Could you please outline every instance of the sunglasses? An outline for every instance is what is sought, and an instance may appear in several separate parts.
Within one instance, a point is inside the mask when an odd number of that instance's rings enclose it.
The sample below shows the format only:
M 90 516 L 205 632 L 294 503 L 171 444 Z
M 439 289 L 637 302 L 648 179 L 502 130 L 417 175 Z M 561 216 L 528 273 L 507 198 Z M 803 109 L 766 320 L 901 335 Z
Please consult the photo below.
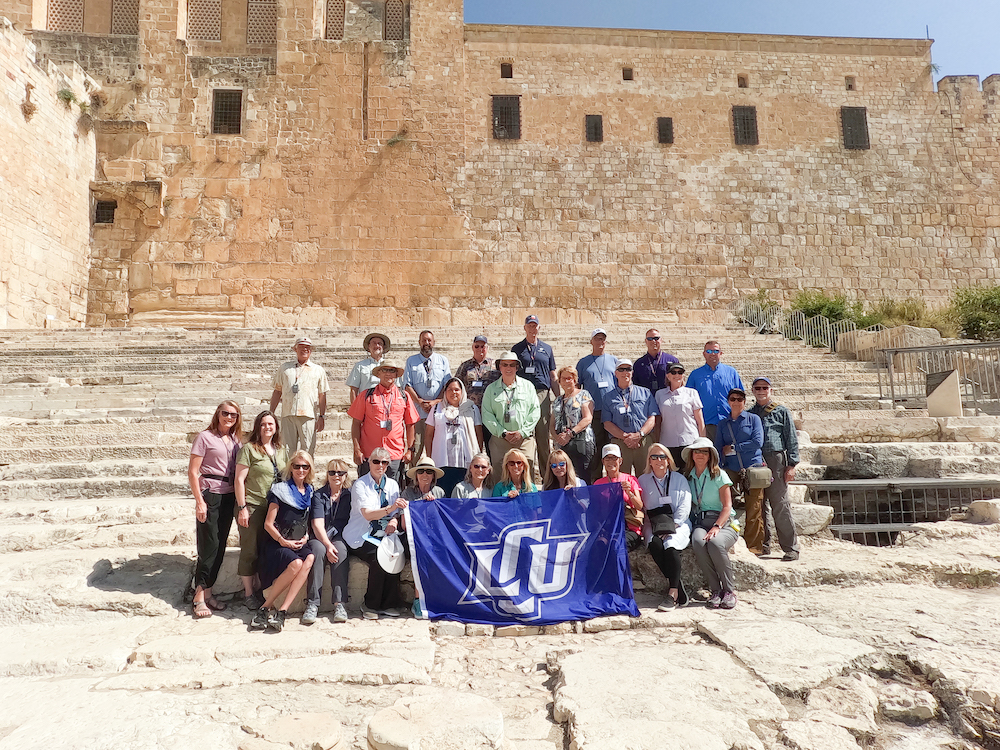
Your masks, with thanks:
M 659 336 L 655 336 L 657 337 L 646 337 L 645 340 L 648 341 L 659 341 L 661 340 Z
M 708 349 L 704 350 L 705 355 L 706 354 L 721 354 L 721 349 Z
M 368 462 L 373 465 L 387 465 L 391 462 L 387 460 L 383 460 L 373 459 Z
M 331 470 L 326 473 L 330 476 L 346 476 L 348 471 L 339 470 Z
M 500 363 L 500 367 L 517 367 L 517 363 L 506 361 Z
M 526 465 L 524 462 L 516 461 L 510 461 L 505 464 L 509 467 L 514 466 L 519 466 L 523 467 Z
M 240 415 L 236 412 L 228 411 L 220 411 L 221 416 L 229 418 L 236 418 Z
M 729 403 L 730 402 L 743 402 L 745 401 L 745 397 L 734 396 L 728 398 Z
M 754 386 L 753 389 L 755 391 L 765 391 L 769 389 L 769 386 Z
M 416 469 L 415 474 L 432 474 L 432 475 L 436 473 L 433 469 Z
M 683 375 L 685 371 L 681 370 L 671 370 L 667 372 L 670 375 Z
M 293 464 L 292 468 L 295 470 L 308 470 L 311 468 L 310 465 L 306 464 Z
M 667 459 L 667 455 L 665 454 L 654 454 L 650 455 L 650 460 L 665 460 Z
M 604 457 L 603 457 L 602 461 L 617 461 L 622 460 L 620 456 L 613 455 L 609 455 Z
M 472 465 L 472 469 L 485 470 L 489 470 L 492 468 L 488 465 Z
M 707 449 L 694 449 L 690 452 L 693 454 L 705 455 L 709 455 L 711 450 Z
M 556 463 L 551 463 L 549 467 L 553 469 L 558 468 L 563 468 L 567 466 L 566 462 L 558 462 Z
M 619 367 L 621 368 L 616 368 L 616 372 L 630 372 L 634 371 L 632 367 Z

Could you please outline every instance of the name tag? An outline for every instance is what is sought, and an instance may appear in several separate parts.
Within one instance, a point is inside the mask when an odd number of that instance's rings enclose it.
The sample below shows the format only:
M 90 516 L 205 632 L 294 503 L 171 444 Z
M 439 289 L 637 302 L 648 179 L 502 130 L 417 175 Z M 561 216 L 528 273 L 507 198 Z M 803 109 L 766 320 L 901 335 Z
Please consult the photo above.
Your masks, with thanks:
M 602 389 L 604 388 L 608 388 L 610 384 L 606 381 L 597 381 L 597 386 Z
M 535 372 L 535 367 L 533 366 L 527 366 L 525 369 L 525 373 L 528 374 L 534 374 Z
M 627 412 L 627 407 L 621 405 L 618 409 L 620 414 L 626 414 Z
M 483 381 L 477 380 L 478 381 L 473 381 L 471 387 L 476 388 L 482 387 L 483 385 Z
M 391 431 L 392 429 L 392 424 L 393 424 L 391 419 L 387 419 L 381 421 L 381 427 L 386 430 Z
M 423 369 L 423 365 L 414 365 L 410 367 L 412 371 L 417 372 Z

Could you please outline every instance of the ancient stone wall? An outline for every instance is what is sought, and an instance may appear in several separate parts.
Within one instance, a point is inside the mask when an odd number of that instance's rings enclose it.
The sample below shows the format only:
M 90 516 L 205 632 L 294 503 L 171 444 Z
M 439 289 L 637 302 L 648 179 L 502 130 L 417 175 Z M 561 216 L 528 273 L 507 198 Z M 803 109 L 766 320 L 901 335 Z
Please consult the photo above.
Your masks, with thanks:
M 78 101 L 88 101 L 84 72 L 77 66 L 60 70 L 50 63 L 36 66 L 34 46 L 5 19 L 0 19 L 0 85 L 0 143 L 4 144 L 0 161 L 0 328 L 82 325 L 86 320 L 91 210 L 89 183 L 94 174 L 95 140 L 89 129 L 89 118 L 74 102 L 64 102 L 57 93 L 69 90 Z

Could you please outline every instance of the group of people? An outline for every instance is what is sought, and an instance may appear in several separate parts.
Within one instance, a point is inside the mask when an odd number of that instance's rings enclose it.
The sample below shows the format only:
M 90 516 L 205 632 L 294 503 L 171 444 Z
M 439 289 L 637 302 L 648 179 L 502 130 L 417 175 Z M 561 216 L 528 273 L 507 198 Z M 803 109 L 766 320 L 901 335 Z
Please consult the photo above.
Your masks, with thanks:
M 362 342 L 368 356 L 355 364 L 348 377 L 353 457 L 359 479 L 351 485 L 346 461 L 330 461 L 325 482 L 314 481 L 315 435 L 324 429 L 329 385 L 324 369 L 310 361 L 313 348 L 308 337 L 295 341 L 296 360 L 282 364 L 274 377 L 270 408 L 257 416 L 247 444 L 241 446 L 242 414 L 234 402 L 220 404 L 208 429 L 198 435 L 192 447 L 189 477 L 196 504 L 198 557 L 192 613 L 200 619 L 226 607 L 212 594 L 233 517 L 237 518 L 241 547 L 239 570 L 248 607 L 255 612 L 250 627 L 280 630 L 290 602 L 307 585 L 305 625 L 316 621 L 326 567 L 330 567 L 334 622 L 347 620 L 347 559 L 353 555 L 369 563 L 369 580 L 362 611 L 364 617 L 399 616 L 405 612 L 395 565 L 380 565 L 377 552 L 384 537 L 404 534 L 402 510 L 408 502 L 456 497 L 514 497 L 522 493 L 614 482 L 622 483 L 628 549 L 645 545 L 670 584 L 665 609 L 687 601 L 680 579 L 680 551 L 690 544 L 712 590 L 709 606 L 731 608 L 736 601 L 728 553 L 740 535 L 733 508 L 745 504 L 744 538 L 751 553 L 770 555 L 769 509 L 786 562 L 799 558 L 799 548 L 786 490 L 800 457 L 792 413 L 773 399 L 771 380 L 763 375 L 752 380 L 753 407 L 746 409 L 747 394 L 737 370 L 723 363 L 719 341 L 705 343 L 704 362 L 685 379 L 686 367 L 664 350 L 658 330 L 646 331 L 646 353 L 634 362 L 606 352 L 608 334 L 600 327 L 591 333 L 592 352 L 573 366 L 557 368 L 553 348 L 539 339 L 540 321 L 532 314 L 524 322 L 525 339 L 492 360 L 486 335 L 474 336 L 471 355 L 452 376 L 449 359 L 436 351 L 433 331 L 420 332 L 418 352 L 402 363 L 387 357 L 392 341 L 383 333 L 369 333 Z

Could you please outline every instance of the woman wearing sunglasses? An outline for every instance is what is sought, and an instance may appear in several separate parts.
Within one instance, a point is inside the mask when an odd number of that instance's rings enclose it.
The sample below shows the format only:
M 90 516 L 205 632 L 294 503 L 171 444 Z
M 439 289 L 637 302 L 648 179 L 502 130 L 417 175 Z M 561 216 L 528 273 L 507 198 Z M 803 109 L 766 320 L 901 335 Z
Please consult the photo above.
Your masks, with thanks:
M 579 478 L 575 471 L 573 462 L 567 452 L 562 450 L 556 450 L 550 454 L 548 465 L 543 482 L 542 490 L 567 489 L 586 486 L 586 482 Z
M 402 498 L 408 502 L 423 500 L 434 500 L 446 497 L 442 488 L 436 485 L 436 481 L 444 475 L 444 471 L 436 466 L 432 458 L 424 456 L 406 472 L 407 477 L 415 482 L 406 487 L 401 494 Z
M 666 611 L 687 603 L 688 598 L 680 578 L 681 567 L 680 552 L 689 545 L 691 529 L 689 518 L 691 503 L 690 483 L 678 471 L 671 455 L 662 443 L 654 443 L 647 453 L 646 471 L 638 478 L 645 512 L 643 535 L 650 555 L 668 582 L 668 593 L 666 599 L 658 606 L 658 611 Z
M 529 465 L 526 455 L 517 449 L 510 449 L 504 454 L 500 480 L 493 488 L 493 497 L 506 497 L 512 499 L 521 494 L 538 492 L 538 488 L 529 479 L 528 471 Z
M 231 401 L 224 401 L 216 409 L 208 429 L 198 434 L 192 445 L 188 470 L 189 483 L 195 500 L 197 560 L 195 572 L 193 604 L 193 616 L 197 619 L 210 617 L 214 611 L 222 611 L 227 607 L 216 599 L 212 591 L 223 562 L 228 537 L 233 521 L 236 497 L 234 484 L 237 456 L 241 447 L 242 431 L 241 412 L 239 406 Z
M 348 576 L 349 570 L 347 548 L 341 536 L 351 515 L 351 496 L 347 462 L 341 459 L 333 459 L 328 463 L 326 484 L 313 493 L 311 508 L 311 538 L 308 544 L 314 559 L 308 582 L 305 612 L 302 618 L 302 624 L 310 625 L 316 622 L 327 568 L 331 570 L 331 591 L 334 608 L 332 619 L 335 623 L 346 622 L 348 618 L 345 605 L 348 599 Z
M 264 524 L 265 534 L 260 541 L 259 572 L 262 588 L 271 590 L 268 597 L 252 618 L 250 629 L 254 630 L 267 628 L 278 632 L 282 630 L 289 606 L 305 584 L 315 559 L 309 545 L 308 529 L 312 503 L 314 471 L 312 458 L 307 451 L 298 450 L 291 457 L 282 482 L 273 484 L 268 494 L 268 508 Z M 274 607 L 283 594 L 281 605 Z
M 749 551 L 759 557 L 763 554 L 764 531 L 763 508 L 764 488 L 751 488 L 747 479 L 747 469 L 765 465 L 762 453 L 764 439 L 763 424 L 759 416 L 745 410 L 747 393 L 741 388 L 732 388 L 728 394 L 729 414 L 722 417 L 718 424 L 714 445 L 720 457 L 720 464 L 732 480 L 734 504 L 738 505 L 741 500 L 745 506 L 745 519 L 744 538 Z
M 474 455 L 467 471 L 464 481 L 458 483 L 452 493 L 451 498 L 475 498 L 492 497 L 492 487 L 491 464 L 489 455 L 483 452 Z

